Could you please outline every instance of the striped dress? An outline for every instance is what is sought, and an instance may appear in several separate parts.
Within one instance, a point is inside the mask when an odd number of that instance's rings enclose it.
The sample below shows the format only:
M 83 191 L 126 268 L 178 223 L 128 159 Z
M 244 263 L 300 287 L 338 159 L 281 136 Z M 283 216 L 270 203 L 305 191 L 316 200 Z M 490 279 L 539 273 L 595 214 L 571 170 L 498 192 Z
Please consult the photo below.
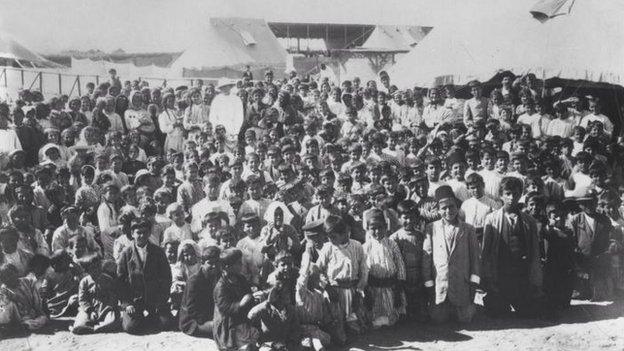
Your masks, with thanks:
M 405 265 L 398 245 L 388 237 L 377 239 L 367 234 L 366 242 L 362 245 L 366 256 L 366 263 L 369 273 L 369 286 L 366 291 L 373 298 L 372 313 L 372 317 L 373 327 L 378 327 L 386 325 L 390 326 L 396 323 L 400 313 L 405 313 L 405 307 L 403 302 L 398 309 L 395 304 L 396 299 L 404 300 L 399 296 L 395 296 L 394 289 L 397 283 L 380 286 L 374 286 L 373 282 L 377 280 L 395 279 L 405 281 L 406 277 Z

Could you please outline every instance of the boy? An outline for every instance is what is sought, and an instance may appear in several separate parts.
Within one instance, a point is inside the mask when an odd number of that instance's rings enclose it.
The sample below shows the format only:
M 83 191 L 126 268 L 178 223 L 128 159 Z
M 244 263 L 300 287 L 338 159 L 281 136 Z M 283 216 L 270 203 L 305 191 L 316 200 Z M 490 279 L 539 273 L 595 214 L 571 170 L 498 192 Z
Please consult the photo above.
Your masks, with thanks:
M 10 222 L 15 228 L 19 234 L 18 248 L 20 248 L 33 254 L 40 254 L 49 257 L 50 255 L 50 249 L 42 233 L 37 229 L 32 226 L 32 219 L 30 214 L 25 206 L 18 205 L 13 207 L 12 207 L 9 213 Z
M 613 227 L 609 218 L 605 215 L 596 211 L 598 202 L 594 191 L 590 191 L 585 196 L 577 198 L 577 202 L 581 210 L 581 212 L 571 217 L 567 226 L 572 230 L 573 236 L 576 240 L 575 247 L 577 266 L 578 264 L 578 274 L 577 289 L 579 294 L 578 299 L 584 299 L 588 298 L 597 301 L 609 299 L 608 275 L 609 257 L 606 253 L 609 247 L 609 240 Z
M 471 99 L 467 100 L 464 105 L 463 114 L 464 125 L 468 126 L 477 120 L 486 120 L 488 116 L 487 117 L 488 105 L 488 99 L 482 95 L 482 90 L 481 83 L 478 81 L 474 80 L 468 83 L 472 97 Z
M 318 204 L 312 207 L 308 212 L 306 216 L 305 223 L 309 223 L 326 218 L 330 215 L 336 211 L 332 206 L 333 202 L 334 189 L 330 186 L 326 185 L 322 185 L 317 188 L 316 193 L 316 197 Z
M 17 270 L 12 264 L 5 263 L 0 266 L 0 328 L 5 327 L 18 329 L 20 326 L 28 330 L 33 331 L 39 330 L 47 324 L 49 320 L 45 313 L 45 309 L 43 300 L 39 294 L 36 284 L 36 280 L 27 277 L 19 278 Z
M 80 335 L 94 333 L 103 333 L 116 331 L 119 327 L 120 321 L 119 316 L 117 287 L 115 277 L 115 264 L 112 260 L 102 261 L 98 257 L 90 262 L 86 268 L 88 273 L 79 283 L 78 292 L 78 301 L 79 305 L 78 312 L 71 330 L 74 334 Z
M 251 213 L 255 214 L 259 218 L 263 218 L 265 213 L 268 206 L 272 201 L 268 199 L 262 197 L 262 193 L 264 185 L 259 177 L 255 175 L 251 175 L 246 182 L 248 189 L 247 194 L 248 192 L 249 199 L 243 202 L 238 213 L 238 219 L 240 219 L 246 215 Z
M 368 269 L 364 252 L 360 243 L 346 236 L 346 227 L 339 217 L 330 216 L 325 219 L 324 228 L 329 238 L 329 242 L 324 245 L 315 264 L 319 267 L 320 272 L 326 276 L 329 284 L 327 288 L 330 296 L 333 296 L 331 303 L 339 306 L 343 312 L 342 319 L 346 321 L 351 332 L 359 333 L 356 299 L 361 301 L 364 296 L 364 291 L 368 278 Z
M 482 177 L 484 184 L 485 194 L 486 194 L 492 197 L 498 197 L 498 193 L 499 187 L 501 180 L 501 176 L 494 170 L 495 166 L 496 158 L 496 152 L 494 148 L 490 147 L 487 147 L 482 150 L 481 155 L 481 164 L 483 169 L 477 173 Z
M 166 328 L 171 318 L 167 302 L 172 281 L 171 270 L 164 252 L 157 246 L 149 242 L 151 224 L 146 220 L 139 219 L 134 221 L 131 226 L 134 243 L 131 247 L 126 248 L 121 255 L 118 262 L 117 273 L 120 283 L 121 298 L 123 310 L 122 315 L 122 328 L 126 333 L 135 334 L 149 327 Z M 144 312 L 148 313 L 147 318 Z
M 564 223 L 566 214 L 561 205 L 556 202 L 550 202 L 546 207 L 547 224 L 542 229 L 540 235 L 547 243 L 546 259 L 544 267 L 544 290 L 548 304 L 555 314 L 569 306 L 573 290 L 574 282 L 574 255 L 575 243 L 572 231 L 565 227 Z
M 485 194 L 483 179 L 478 173 L 472 173 L 466 177 L 466 181 L 471 197 L 462 203 L 461 208 L 465 215 L 465 221 L 474 227 L 480 243 L 482 238 L 485 218 L 488 214 L 500 208 L 502 204 L 498 200 Z
M 424 253 L 423 248 L 424 234 L 417 229 L 420 220 L 417 207 L 415 202 L 411 200 L 404 200 L 398 204 L 397 208 L 401 224 L 401 228 L 389 237 L 396 243 L 401 253 L 405 267 L 406 275 L 405 283 L 403 289 L 406 296 L 407 304 L 406 308 L 407 316 L 410 320 L 415 320 L 420 322 L 424 322 L 427 316 L 423 285 L 422 268 Z
M 28 272 L 28 264 L 33 256 L 30 252 L 18 247 L 19 234 L 15 228 L 11 227 L 8 227 L 0 229 L 0 246 L 2 257 L 1 263 L 7 263 L 13 265 L 19 277 L 25 276 Z
M 446 162 L 447 164 L 447 168 L 450 177 L 446 181 L 460 201 L 464 201 L 470 197 L 470 194 L 467 188 L 466 184 L 464 180 L 465 175 L 466 163 L 463 155 L 459 152 L 454 152 L 447 156 Z
M 193 206 L 205 197 L 204 191 L 202 188 L 202 182 L 199 178 L 199 169 L 196 163 L 186 163 L 184 166 L 184 170 L 185 178 L 183 183 L 177 188 L 177 202 L 182 205 L 187 213 L 190 212 Z
M 501 182 L 499 195 L 502 199 L 504 204 L 502 208 L 487 215 L 484 222 L 484 229 L 482 249 L 482 261 L 484 285 L 487 295 L 484 299 L 484 306 L 487 313 L 494 316 L 509 314 L 512 306 L 519 316 L 531 316 L 536 314 L 540 307 L 537 302 L 541 294 L 542 280 L 540 245 L 536 221 L 530 216 L 522 212 L 519 202 L 523 188 L 522 181 L 514 177 L 505 177 Z
M 441 162 L 439 158 L 435 155 L 431 155 L 426 158 L 425 162 L 426 166 L 425 173 L 427 177 L 429 185 L 428 192 L 428 196 L 433 197 L 436 189 L 440 186 L 447 184 L 440 180 L 441 166 Z
M 428 225 L 426 231 L 426 236 L 423 246 L 424 253 L 423 271 L 424 284 L 432 301 L 430 314 L 432 319 L 436 324 L 446 322 L 453 314 L 459 323 L 470 323 L 476 311 L 474 300 L 476 288 L 480 282 L 480 264 L 479 259 L 480 251 L 474 227 L 460 220 L 458 214 L 457 200 L 449 186 L 443 186 L 436 190 L 435 197 L 438 202 L 438 209 L 442 218 L 435 222 Z
M 265 257 L 262 250 L 263 248 L 263 239 L 260 235 L 260 218 L 254 213 L 247 213 L 241 219 L 243 232 L 246 236 L 239 240 L 235 246 L 243 252 L 243 260 L 247 263 L 243 267 L 248 267 L 249 271 L 243 273 L 249 282 L 254 286 L 262 286 L 266 280 L 267 270 Z

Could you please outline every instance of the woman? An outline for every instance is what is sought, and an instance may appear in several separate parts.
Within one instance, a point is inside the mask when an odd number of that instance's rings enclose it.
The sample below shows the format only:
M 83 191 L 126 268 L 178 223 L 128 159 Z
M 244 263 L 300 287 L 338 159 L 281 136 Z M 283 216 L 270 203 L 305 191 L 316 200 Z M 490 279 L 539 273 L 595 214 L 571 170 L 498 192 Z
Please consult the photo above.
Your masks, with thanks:
M 183 123 L 183 117 L 178 115 L 175 109 L 175 96 L 171 93 L 167 93 L 162 97 L 163 110 L 158 119 L 162 132 L 166 134 L 166 137 L 164 145 L 164 151 L 174 150 L 181 153 L 184 149 L 185 134 L 186 132 Z

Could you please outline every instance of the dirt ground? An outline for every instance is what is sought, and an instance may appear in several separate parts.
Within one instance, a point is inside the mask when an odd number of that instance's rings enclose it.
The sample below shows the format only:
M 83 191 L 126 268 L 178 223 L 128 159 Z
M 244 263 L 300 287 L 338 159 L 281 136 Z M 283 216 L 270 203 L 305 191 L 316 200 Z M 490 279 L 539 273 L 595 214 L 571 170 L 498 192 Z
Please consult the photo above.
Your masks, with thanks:
M 594 303 L 586 301 L 573 301 L 573 304 L 556 323 L 536 320 L 508 319 L 491 319 L 479 314 L 471 325 L 466 326 L 452 325 L 440 326 L 422 325 L 410 323 L 396 326 L 390 329 L 372 331 L 354 341 L 346 348 L 336 350 L 509 350 L 624 350 L 624 303 Z M 179 332 L 164 332 L 143 336 L 132 336 L 121 333 L 83 336 L 76 336 L 67 331 L 71 320 L 58 320 L 52 322 L 43 334 L 0 340 L 0 350 L 20 351 L 35 350 L 78 350 L 82 351 L 103 350 L 126 351 L 133 350 L 217 350 L 212 340 L 192 338 Z

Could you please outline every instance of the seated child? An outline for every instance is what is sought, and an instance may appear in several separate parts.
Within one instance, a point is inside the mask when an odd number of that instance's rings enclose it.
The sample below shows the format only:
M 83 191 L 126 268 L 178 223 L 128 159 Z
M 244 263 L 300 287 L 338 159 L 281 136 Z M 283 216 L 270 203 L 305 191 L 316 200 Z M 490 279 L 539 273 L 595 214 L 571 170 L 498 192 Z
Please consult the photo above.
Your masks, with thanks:
M 87 275 L 79 282 L 78 297 L 79 306 L 78 312 L 71 330 L 74 334 L 80 334 L 101 333 L 117 331 L 120 327 L 120 317 L 118 303 L 118 297 L 115 274 L 116 267 L 114 262 L 110 260 L 101 261 L 100 257 L 96 257 L 87 265 Z
M 18 327 L 20 326 L 31 331 L 39 330 L 47 324 L 48 318 L 45 313 L 44 303 L 40 295 L 35 281 L 27 277 L 19 278 L 17 270 L 12 264 L 2 264 L 0 268 L 0 326 Z
M 76 269 L 72 264 L 71 258 L 69 254 L 63 250 L 59 250 L 54 253 L 50 261 L 52 271 L 48 271 L 44 279 L 41 287 L 42 295 L 45 298 L 48 310 L 51 318 L 57 318 L 66 315 L 76 313 L 78 305 L 78 285 L 82 277 L 81 269 Z
M 17 271 L 18 277 L 22 277 L 26 275 L 28 271 L 28 266 L 29 262 L 33 256 L 33 254 L 23 249 L 18 247 L 19 235 L 15 228 L 11 227 L 6 227 L 1 229 L 0 230 L 0 246 L 1 250 L 0 255 L 0 264 L 12 264 Z

